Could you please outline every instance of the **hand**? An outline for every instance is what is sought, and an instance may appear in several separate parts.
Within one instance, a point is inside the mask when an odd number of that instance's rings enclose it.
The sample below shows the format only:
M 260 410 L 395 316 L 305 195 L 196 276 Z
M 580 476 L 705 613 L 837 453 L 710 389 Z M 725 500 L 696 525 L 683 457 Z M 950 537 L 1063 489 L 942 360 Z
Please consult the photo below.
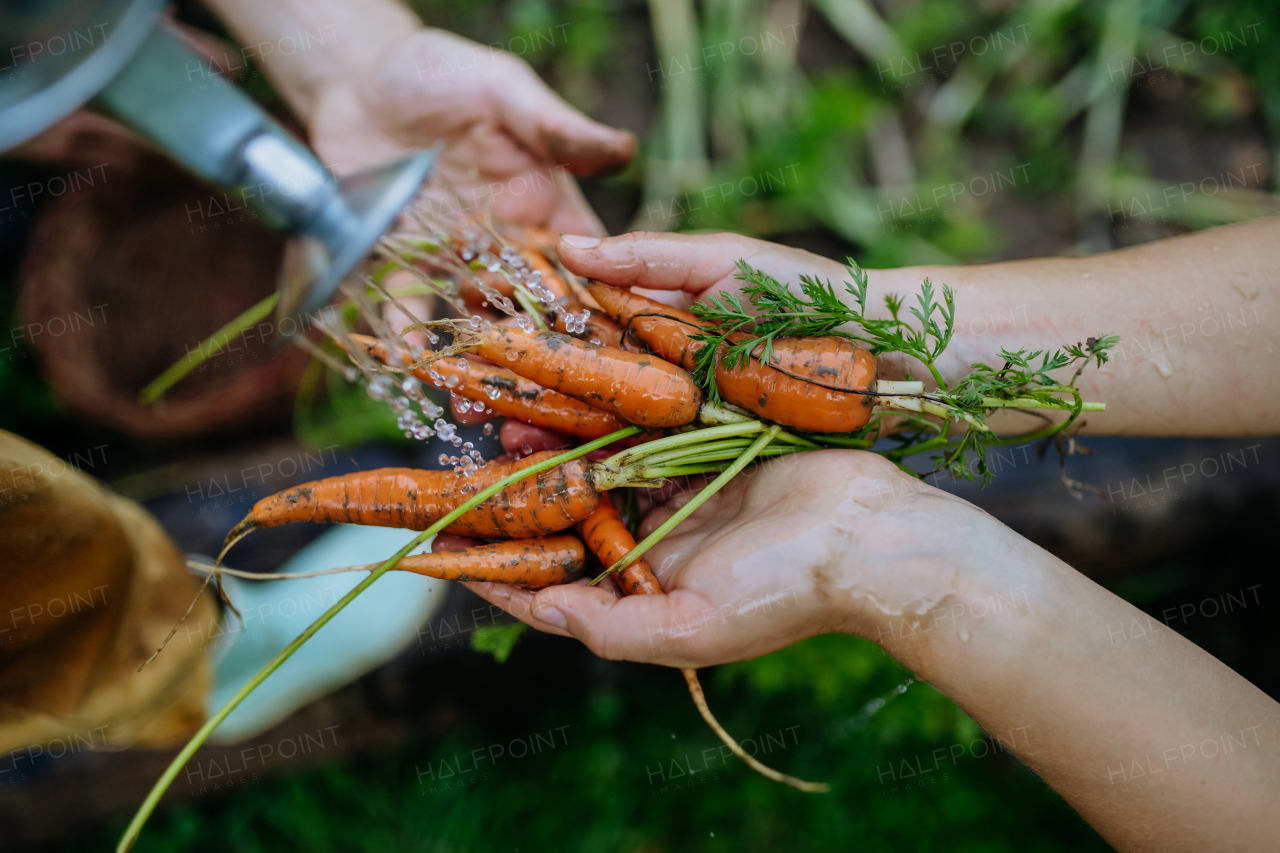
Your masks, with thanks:
M 924 618 L 943 612 L 965 588 L 990 583 L 988 562 L 977 558 L 977 541 L 992 550 L 1017 537 L 985 513 L 960 499 L 918 481 L 874 453 L 830 449 L 776 459 L 744 472 L 694 513 L 645 556 L 667 594 L 619 598 L 614 591 L 580 583 L 531 592 L 500 584 L 470 584 L 474 591 L 540 630 L 578 638 L 601 657 L 697 667 L 752 658 L 820 633 L 849 632 L 879 642 L 910 665 L 916 653 L 901 640 L 895 620 Z M 639 539 L 651 532 L 696 493 L 696 489 L 678 495 L 645 518 Z
M 354 78 L 334 77 L 318 90 L 310 123 L 313 145 L 327 163 L 344 172 L 387 161 L 409 149 L 446 143 L 436 173 L 456 189 L 464 206 L 481 210 L 489 202 L 496 217 L 513 222 L 599 236 L 606 232 L 569 174 L 591 175 L 622 168 L 636 152 L 635 135 L 596 123 L 566 104 L 519 58 L 436 29 L 416 29 L 387 48 L 381 58 Z
M 555 247 L 560 260 L 572 273 L 618 287 L 637 287 L 660 292 L 666 291 L 684 295 L 682 308 L 699 297 L 739 288 L 737 263 L 740 259 L 783 282 L 797 282 L 799 274 L 808 274 L 838 282 L 848 276 L 843 265 L 805 251 L 731 233 L 691 235 L 644 232 L 632 232 L 601 240 L 592 235 L 566 235 Z

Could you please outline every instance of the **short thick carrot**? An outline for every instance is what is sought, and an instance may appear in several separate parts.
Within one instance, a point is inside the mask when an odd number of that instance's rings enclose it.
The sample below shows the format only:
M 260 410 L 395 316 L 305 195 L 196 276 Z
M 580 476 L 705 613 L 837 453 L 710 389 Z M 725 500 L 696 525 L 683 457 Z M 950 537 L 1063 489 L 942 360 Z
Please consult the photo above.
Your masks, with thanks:
M 702 401 L 702 393 L 686 370 L 655 356 L 630 353 L 611 347 L 586 343 L 556 332 L 527 332 L 522 329 L 496 326 L 481 334 L 471 348 L 477 355 L 504 366 L 542 386 L 576 398 L 596 407 L 613 413 L 636 425 L 657 428 L 682 426 L 694 421 Z
M 587 546 L 599 559 L 605 569 L 611 566 L 637 546 L 635 540 L 609 499 L 604 494 L 593 513 L 579 523 L 579 530 Z M 625 595 L 642 594 L 661 594 L 663 591 L 656 577 L 643 559 L 639 559 L 615 574 L 615 580 Z
M 441 551 L 404 557 L 397 566 L 397 570 L 406 571 L 444 580 L 505 583 L 535 589 L 572 581 L 581 574 L 585 559 L 585 550 L 582 542 L 573 535 L 552 535 L 538 538 L 515 539 L 449 551 Z
M 244 520 L 228 534 L 228 543 L 246 530 L 295 522 L 346 523 L 424 530 L 478 492 L 509 474 L 557 455 L 547 450 L 504 465 L 487 464 L 468 476 L 450 471 L 390 468 L 352 473 L 296 486 L 259 501 Z M 560 532 L 591 514 L 601 498 L 590 478 L 590 463 L 583 459 L 576 459 L 514 483 L 468 511 L 445 529 L 446 533 L 483 539 L 527 538 Z
M 837 433 L 851 431 L 868 423 L 875 400 L 870 390 L 876 378 L 876 361 L 871 354 L 848 339 L 836 336 L 801 338 L 779 338 L 773 342 L 773 354 L 767 366 L 759 361 L 757 353 L 746 364 L 732 370 L 718 364 L 715 375 L 720 394 L 727 400 L 775 423 L 813 432 Z M 662 357 L 691 370 L 696 355 L 704 344 L 690 337 L 705 325 L 693 314 L 620 289 L 593 283 L 589 289 L 594 299 L 628 331 L 632 331 Z
M 481 403 L 502 415 L 560 433 L 587 439 L 598 438 L 628 426 L 622 418 L 574 398 L 548 389 L 507 369 L 495 365 L 478 363 L 475 359 L 466 360 L 466 369 L 462 368 L 458 358 L 445 358 L 434 362 L 430 368 L 418 368 L 413 374 L 423 382 L 434 383 L 429 370 L 434 369 L 453 393 Z M 385 364 L 393 364 L 388 347 L 380 339 L 362 335 L 351 335 L 351 339 L 373 357 Z M 451 377 L 456 377 L 456 385 L 449 385 Z

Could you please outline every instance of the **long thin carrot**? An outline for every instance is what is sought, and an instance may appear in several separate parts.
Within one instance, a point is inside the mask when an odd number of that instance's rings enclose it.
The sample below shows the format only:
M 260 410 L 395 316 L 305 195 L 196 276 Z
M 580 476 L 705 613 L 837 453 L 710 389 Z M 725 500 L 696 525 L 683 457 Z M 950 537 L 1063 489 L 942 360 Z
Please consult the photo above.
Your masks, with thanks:
M 413 371 L 416 378 L 433 384 L 432 369 L 453 393 L 482 403 L 500 414 L 560 433 L 593 440 L 628 425 L 622 418 L 569 396 L 548 389 L 511 371 L 496 365 L 478 363 L 475 359 L 468 359 L 464 370 L 458 358 L 444 358 L 435 362 L 428 368 L 419 368 Z M 379 338 L 352 334 L 350 339 L 384 364 L 397 365 L 387 346 Z M 450 385 L 451 377 L 456 379 L 456 385 Z
M 594 512 L 579 524 L 584 541 L 604 566 L 611 566 L 636 547 L 636 541 L 606 496 Z M 770 779 L 810 793 L 823 793 L 829 791 L 829 786 L 824 783 L 812 783 L 777 771 L 760 762 L 744 750 L 721 725 L 710 710 L 698 678 L 696 668 L 682 667 L 681 671 L 699 713 L 726 746 L 750 767 Z M 628 566 L 618 571 L 614 578 L 625 595 L 664 594 L 660 583 L 642 558 L 638 558 Z
M 579 523 L 579 530 L 586 544 L 605 567 L 613 565 L 635 547 L 635 542 L 618 512 L 605 494 L 602 498 L 593 513 Z M 639 594 L 662 594 L 662 588 L 644 559 L 639 559 L 617 572 L 615 580 L 626 595 Z
M 581 574 L 585 558 L 583 542 L 573 535 L 552 535 L 538 538 L 514 539 L 456 550 L 435 552 L 408 556 L 402 559 L 396 568 L 443 580 L 493 582 L 516 585 L 533 589 L 569 582 Z
M 423 530 L 467 500 L 471 495 L 514 472 L 556 456 L 556 452 L 544 451 L 504 465 L 487 464 L 468 476 L 457 472 L 394 468 L 363 471 L 296 486 L 257 502 L 248 515 L 228 534 L 226 547 L 251 530 L 294 522 L 349 523 Z M 448 526 L 444 532 L 483 539 L 534 537 L 562 531 L 589 515 L 601 499 L 592 482 L 588 461 L 576 459 L 515 483 L 470 510 Z
M 743 366 L 732 369 L 717 365 L 715 376 L 720 393 L 725 399 L 771 421 L 807 431 L 832 433 L 849 432 L 868 423 L 875 400 L 871 390 L 876 379 L 876 359 L 866 350 L 839 336 L 804 338 L 780 338 L 774 341 L 768 365 L 761 363 L 758 352 Z M 690 337 L 705 325 L 693 314 L 620 289 L 594 283 L 589 288 L 593 297 L 625 330 L 632 331 L 665 359 L 692 370 L 696 354 L 705 344 Z
M 695 381 L 685 370 L 658 357 L 625 352 L 616 348 L 586 343 L 556 332 L 527 332 L 521 329 L 494 325 L 489 331 L 480 334 L 471 347 L 476 354 L 504 366 L 544 387 L 575 397 L 593 406 L 613 413 L 636 425 L 658 428 L 682 426 L 694 421 L 702 401 L 702 394 Z

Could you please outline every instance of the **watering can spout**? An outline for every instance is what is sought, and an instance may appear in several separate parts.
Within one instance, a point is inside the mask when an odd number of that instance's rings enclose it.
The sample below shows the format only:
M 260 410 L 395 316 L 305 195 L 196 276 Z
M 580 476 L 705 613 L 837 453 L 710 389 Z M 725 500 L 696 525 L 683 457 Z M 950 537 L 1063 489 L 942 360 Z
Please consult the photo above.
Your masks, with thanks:
M 289 338 L 309 325 L 307 317 L 327 304 L 342 279 L 358 265 L 430 175 L 436 151 L 419 150 L 394 163 L 336 179 L 311 152 L 229 81 L 203 72 L 205 63 L 166 24 L 156 22 L 160 6 L 155 0 L 103 0 L 91 14 L 84 9 L 92 4 L 48 0 L 26 5 L 25 15 L 10 11 L 0 12 L 0 42 L 27 44 L 42 31 L 75 25 L 64 20 L 72 11 L 87 20 L 106 15 L 114 26 L 101 25 L 102 40 L 69 63 L 65 59 L 33 61 L 20 86 L 0 83 L 0 150 L 20 143 L 86 102 L 144 135 L 176 161 L 207 182 L 237 193 L 268 225 L 289 235 L 276 313 L 278 338 Z

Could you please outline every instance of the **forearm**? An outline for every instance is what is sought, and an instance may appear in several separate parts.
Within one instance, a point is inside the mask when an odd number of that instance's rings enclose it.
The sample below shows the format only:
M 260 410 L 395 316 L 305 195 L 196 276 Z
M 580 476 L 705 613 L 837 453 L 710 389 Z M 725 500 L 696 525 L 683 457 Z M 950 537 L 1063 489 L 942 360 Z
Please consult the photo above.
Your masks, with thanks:
M 208 0 L 208 5 L 243 45 L 246 55 L 262 69 L 292 110 L 310 127 L 321 91 L 336 83 L 349 83 L 361 76 L 405 37 L 422 28 L 422 22 L 398 0 L 243 0 Z
M 924 277 L 955 288 L 958 333 L 943 364 L 945 376 L 958 377 L 971 362 L 999 363 L 999 348 L 1042 350 L 1104 334 L 1122 337 L 1109 365 L 1084 372 L 1079 383 L 1087 399 L 1106 401 L 1107 412 L 1087 416 L 1090 433 L 1161 435 L 1257 435 L 1280 429 L 1280 408 L 1271 364 L 1280 348 L 1280 252 L 1280 219 L 1273 218 L 1199 233 L 1096 256 L 1042 259 L 969 266 L 905 268 L 870 272 L 870 280 L 877 297 L 886 292 L 913 294 Z
M 938 604 L 916 620 L 888 619 L 879 627 L 881 645 L 954 701 L 1046 781 L 1119 850 L 1263 849 L 1273 843 L 1280 823 L 1274 804 L 1280 800 L 1280 706 L 1243 678 L 1157 620 L 1151 619 L 1027 541 L 1010 535 L 997 555 L 937 572 L 948 584 Z

